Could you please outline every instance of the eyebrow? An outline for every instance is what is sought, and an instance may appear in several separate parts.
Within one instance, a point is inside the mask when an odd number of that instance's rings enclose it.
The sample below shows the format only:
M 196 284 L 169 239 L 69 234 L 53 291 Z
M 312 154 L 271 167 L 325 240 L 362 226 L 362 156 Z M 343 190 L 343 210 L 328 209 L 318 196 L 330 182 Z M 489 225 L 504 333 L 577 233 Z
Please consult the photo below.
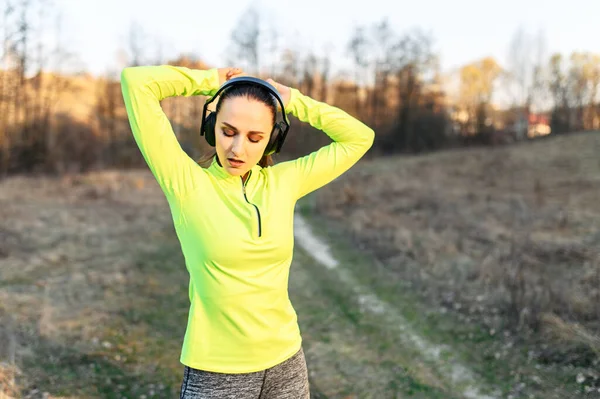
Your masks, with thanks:
M 238 130 L 237 128 L 230 124 L 226 122 L 222 122 L 222 124 L 233 130 L 237 132 Z M 259 134 L 264 135 L 264 133 L 260 131 L 249 131 L 250 134 Z

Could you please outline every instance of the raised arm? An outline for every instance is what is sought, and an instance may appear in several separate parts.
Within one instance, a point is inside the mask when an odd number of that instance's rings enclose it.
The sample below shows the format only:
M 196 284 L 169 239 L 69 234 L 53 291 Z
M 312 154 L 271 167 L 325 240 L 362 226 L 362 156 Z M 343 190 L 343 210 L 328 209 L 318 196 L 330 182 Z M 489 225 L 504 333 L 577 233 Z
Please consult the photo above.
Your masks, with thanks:
M 125 68 L 121 75 L 121 84 L 123 96 L 133 136 L 146 162 L 165 194 L 172 195 L 180 195 L 194 187 L 198 180 L 198 176 L 202 171 L 199 165 L 183 151 L 174 133 L 171 125 L 159 102 L 168 97 L 177 96 L 210 95 L 215 94 L 219 84 L 218 69 L 204 70 L 197 70 L 167 65 L 159 66 L 142 66 Z
M 290 161 L 284 162 L 275 166 L 290 184 L 298 199 L 334 180 L 351 167 L 370 149 L 374 140 L 374 131 L 363 123 L 339 108 L 315 100 L 292 88 L 290 101 L 285 110 L 301 120 L 324 132 L 331 138 L 333 142 L 303 157 Z

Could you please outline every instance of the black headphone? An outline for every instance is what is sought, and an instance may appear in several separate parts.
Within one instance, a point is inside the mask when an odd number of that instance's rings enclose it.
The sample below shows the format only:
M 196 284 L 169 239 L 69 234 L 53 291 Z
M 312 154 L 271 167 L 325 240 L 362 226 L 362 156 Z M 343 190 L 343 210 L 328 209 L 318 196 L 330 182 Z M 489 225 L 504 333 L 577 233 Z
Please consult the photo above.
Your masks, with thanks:
M 269 91 L 277 100 L 281 108 L 281 112 L 283 116 L 283 120 L 275 123 L 265 150 L 264 155 L 270 155 L 274 153 L 278 153 L 281 149 L 290 126 L 283 103 L 281 96 L 274 86 L 263 80 L 252 77 L 238 77 L 229 80 L 223 84 L 215 94 L 211 98 L 207 100 L 204 106 L 200 134 L 204 136 L 209 145 L 215 147 L 215 136 L 216 112 L 212 112 L 207 116 L 208 105 L 216 99 L 221 92 L 236 85 L 245 84 L 252 84 L 263 88 Z

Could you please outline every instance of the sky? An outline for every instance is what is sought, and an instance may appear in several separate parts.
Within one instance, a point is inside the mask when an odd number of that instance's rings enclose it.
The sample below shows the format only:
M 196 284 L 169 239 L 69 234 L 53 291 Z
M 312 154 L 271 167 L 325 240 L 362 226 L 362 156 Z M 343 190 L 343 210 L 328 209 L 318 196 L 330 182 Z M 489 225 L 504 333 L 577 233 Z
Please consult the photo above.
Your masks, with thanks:
M 466 0 L 414 0 L 410 2 L 385 0 L 352 1 L 334 0 L 258 0 L 253 3 L 258 4 L 264 17 L 280 36 L 281 42 L 297 48 L 312 49 L 319 55 L 330 52 L 334 65 L 343 65 L 346 61 L 344 51 L 353 28 L 358 25 L 369 25 L 386 17 L 395 32 L 401 33 L 415 27 L 431 33 L 443 71 L 455 70 L 462 65 L 485 56 L 494 56 L 502 65 L 507 57 L 511 36 L 520 26 L 532 34 L 544 31 L 547 53 L 560 52 L 567 55 L 574 51 L 600 52 L 600 0 L 510 0 L 496 1 Z M 226 66 L 228 45 L 231 34 L 241 15 L 251 4 L 250 0 L 207 1 L 199 0 L 100 0 L 54 0 L 57 9 L 61 11 L 61 39 L 68 48 L 76 53 L 87 70 L 97 75 L 119 65 L 119 49 L 127 48 L 128 34 L 133 22 L 138 24 L 146 37 L 145 53 L 155 55 L 160 44 L 164 56 L 176 56 L 183 52 L 195 54 L 211 66 Z

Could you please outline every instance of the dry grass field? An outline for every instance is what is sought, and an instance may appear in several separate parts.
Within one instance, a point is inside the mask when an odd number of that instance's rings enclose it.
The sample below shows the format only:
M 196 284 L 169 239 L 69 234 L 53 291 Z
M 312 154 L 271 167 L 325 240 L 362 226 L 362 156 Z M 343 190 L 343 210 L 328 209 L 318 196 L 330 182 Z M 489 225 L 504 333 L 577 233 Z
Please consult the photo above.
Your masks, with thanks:
M 341 266 L 328 271 L 297 245 L 290 281 L 290 295 L 299 315 L 315 398 L 460 398 L 462 391 L 440 377 L 455 364 L 441 353 L 427 359 L 406 339 L 407 331 L 398 321 L 411 323 L 413 332 L 441 348 L 452 347 L 457 359 L 470 368 L 482 386 L 491 386 L 498 397 L 529 398 L 598 397 L 600 360 L 600 133 L 589 133 L 550 138 L 503 148 L 457 150 L 415 157 L 395 157 L 362 162 L 342 177 L 301 202 L 300 209 L 322 240 L 330 243 Z M 178 358 L 188 312 L 187 275 L 166 203 L 150 173 L 144 170 L 100 172 L 61 177 L 10 177 L 0 183 L 0 398 L 176 398 L 182 373 Z M 379 310 L 361 301 L 355 282 L 387 306 Z

